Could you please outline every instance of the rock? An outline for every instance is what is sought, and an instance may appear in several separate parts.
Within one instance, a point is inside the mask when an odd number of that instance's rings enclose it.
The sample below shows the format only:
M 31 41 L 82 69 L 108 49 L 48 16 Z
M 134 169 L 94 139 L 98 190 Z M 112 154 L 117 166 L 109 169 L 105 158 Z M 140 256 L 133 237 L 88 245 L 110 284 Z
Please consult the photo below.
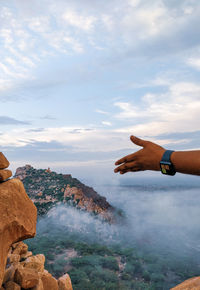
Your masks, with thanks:
M 26 254 L 28 250 L 28 247 L 25 243 L 21 242 L 17 242 L 19 243 L 15 243 L 13 246 L 14 250 L 13 249 L 13 254 L 19 254 L 21 256 L 22 254 Z
M 174 290 L 199 290 L 200 288 L 200 276 L 192 278 L 191 278 L 178 285 L 175 287 L 171 288 L 171 290 L 173 289 Z
M 39 281 L 37 285 L 34 287 L 30 289 L 32 290 L 44 290 L 43 284 L 41 279 L 39 279 Z
M 31 251 L 29 251 L 25 254 L 22 254 L 21 256 L 21 260 L 27 259 L 27 258 L 32 256 L 33 255 Z
M 39 272 L 43 272 L 44 270 L 45 256 L 43 254 L 39 254 L 35 256 L 32 256 L 28 258 L 24 261 L 24 266 L 25 268 L 29 268 L 34 269 Z
M 20 267 L 18 269 L 17 267 L 14 277 L 14 281 L 18 284 L 23 288 L 26 289 L 31 288 L 37 285 L 39 281 L 39 276 L 37 272 L 33 269 L 26 268 Z M 49 289 L 51 289 L 50 287 Z
M 43 285 L 44 290 L 58 290 L 58 284 L 56 279 L 49 273 L 47 273 L 49 272 L 45 270 L 41 278 Z
M 36 230 L 37 210 L 33 203 L 29 198 L 25 191 L 23 184 L 19 179 L 12 179 L 7 181 L 0 184 L 0 242 L 0 285 L 2 284 L 7 258 L 8 253 L 10 248 L 12 244 L 24 239 L 34 237 Z M 7 166 L 7 163 L 2 161 L 2 154 L 0 160 L 1 167 Z
M 66 274 L 64 275 L 58 279 L 58 284 L 59 290 L 73 290 L 71 280 L 68 274 Z
M 20 290 L 21 288 L 19 285 L 12 281 L 10 281 L 6 283 L 5 286 L 5 290 Z
M 8 178 L 12 176 L 12 171 L 5 169 L 7 170 L 0 170 L 0 182 L 7 180 Z
M 3 284 L 4 284 L 9 281 L 13 281 L 14 280 L 14 276 L 16 268 L 16 266 L 11 265 L 10 267 L 5 270 L 5 272 L 3 280 Z
M 18 254 L 11 254 L 8 256 L 9 262 L 9 264 L 15 264 L 19 262 L 20 260 L 20 255 Z
M 4 169 L 8 167 L 9 167 L 9 162 L 6 158 L 2 152 L 0 152 L 0 169 Z

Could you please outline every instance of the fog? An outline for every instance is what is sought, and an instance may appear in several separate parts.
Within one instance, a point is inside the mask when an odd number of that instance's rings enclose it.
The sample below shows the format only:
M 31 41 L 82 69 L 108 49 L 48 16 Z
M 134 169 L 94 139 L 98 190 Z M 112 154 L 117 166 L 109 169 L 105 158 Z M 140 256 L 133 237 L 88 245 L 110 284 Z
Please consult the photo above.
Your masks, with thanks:
M 148 180 L 144 180 L 143 184 L 140 182 L 134 185 L 114 185 L 106 186 L 96 185 L 95 189 L 102 195 L 105 196 L 110 203 L 117 208 L 122 209 L 125 216 L 120 223 L 110 224 L 92 216 L 88 213 L 65 205 L 59 205 L 49 211 L 47 216 L 39 219 L 37 227 L 37 234 L 41 235 L 47 234 L 52 236 L 61 231 L 63 235 L 68 234 L 76 235 L 76 238 L 82 241 L 95 242 L 106 244 L 120 243 L 124 247 L 136 247 L 141 251 L 147 249 L 153 252 L 165 255 L 172 254 L 180 258 L 193 257 L 198 261 L 200 257 L 200 187 L 197 183 L 185 184 L 181 185 L 180 183 L 174 184 L 148 184 Z

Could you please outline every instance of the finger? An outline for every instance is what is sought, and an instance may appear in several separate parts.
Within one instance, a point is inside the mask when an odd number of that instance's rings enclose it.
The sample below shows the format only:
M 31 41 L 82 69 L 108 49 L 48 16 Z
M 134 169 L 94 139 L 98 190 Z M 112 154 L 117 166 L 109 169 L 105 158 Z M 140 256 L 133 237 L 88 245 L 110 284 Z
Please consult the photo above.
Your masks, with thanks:
M 131 141 L 135 144 L 142 147 L 145 147 L 147 143 L 148 142 L 144 140 L 132 135 L 133 136 L 130 136 Z
M 124 174 L 128 172 L 137 172 L 142 170 L 140 168 L 136 168 L 134 169 L 128 169 L 121 171 L 120 170 L 120 174 Z
M 126 162 L 134 161 L 136 157 L 136 153 L 132 154 L 125 156 L 124 157 L 120 159 L 115 162 L 115 165 L 119 165 Z
M 115 168 L 114 172 L 125 171 L 123 170 L 130 169 L 134 169 L 136 166 L 135 162 L 127 162 L 121 165 L 116 168 Z

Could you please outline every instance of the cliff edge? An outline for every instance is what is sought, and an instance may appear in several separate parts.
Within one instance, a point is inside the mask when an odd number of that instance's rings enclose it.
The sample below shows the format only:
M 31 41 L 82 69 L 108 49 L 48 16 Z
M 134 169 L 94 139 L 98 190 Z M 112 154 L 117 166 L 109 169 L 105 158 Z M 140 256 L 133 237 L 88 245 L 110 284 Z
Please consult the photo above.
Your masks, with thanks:
M 36 230 L 37 210 L 35 206 L 26 193 L 23 184 L 20 180 L 16 179 L 8 180 L 8 179 L 12 174 L 10 170 L 4 169 L 9 166 L 9 162 L 1 152 L 0 157 L 0 218 L 1 216 L 0 223 L 0 286 L 4 275 L 4 270 L 6 265 L 7 257 L 9 249 L 13 243 L 29 238 L 34 237 Z
M 72 286 L 70 278 L 67 273 L 57 280 L 44 268 L 45 257 L 42 253 L 34 256 L 28 250 L 28 246 L 21 241 L 23 240 L 34 237 L 36 233 L 37 210 L 34 204 L 28 196 L 21 181 L 16 178 L 9 180 L 13 173 L 9 170 L 5 168 L 9 167 L 9 163 L 5 156 L 0 151 L 0 234 L 0 290 L 18 290 L 22 289 L 39 290 L 72 290 Z

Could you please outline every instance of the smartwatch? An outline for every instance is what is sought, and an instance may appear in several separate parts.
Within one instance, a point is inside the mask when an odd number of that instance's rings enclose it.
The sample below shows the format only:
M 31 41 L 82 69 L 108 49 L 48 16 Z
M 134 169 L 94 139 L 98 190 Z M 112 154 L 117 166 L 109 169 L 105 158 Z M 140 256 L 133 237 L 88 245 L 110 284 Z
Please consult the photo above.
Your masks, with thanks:
M 171 158 L 171 154 L 175 151 L 170 150 L 166 150 L 164 153 L 160 162 L 160 167 L 162 174 L 166 175 L 170 175 L 172 176 L 176 174 L 176 171 L 174 166 L 171 161 L 170 156 Z

